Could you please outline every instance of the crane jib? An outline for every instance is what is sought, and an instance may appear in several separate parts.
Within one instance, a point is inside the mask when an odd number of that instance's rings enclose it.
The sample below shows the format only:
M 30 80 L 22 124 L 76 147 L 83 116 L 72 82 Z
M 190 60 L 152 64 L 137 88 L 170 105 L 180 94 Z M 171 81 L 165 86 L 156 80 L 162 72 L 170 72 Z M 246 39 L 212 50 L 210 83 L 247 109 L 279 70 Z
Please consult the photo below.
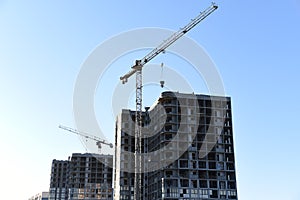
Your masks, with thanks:
M 139 65 L 140 66 L 142 67 L 147 63 L 158 55 L 163 52 L 172 44 L 180 38 L 194 27 L 208 16 L 218 8 L 218 6 L 214 3 L 212 3 L 212 5 L 204 11 L 199 14 L 196 18 L 192 19 L 190 23 L 189 23 L 183 28 L 173 34 L 157 47 L 148 53 L 145 57 L 140 60 L 141 61 Z M 135 74 L 137 70 L 132 70 L 120 78 L 120 79 L 124 85 L 128 80 L 128 78 Z M 135 65 L 130 68 L 133 68 L 137 66 L 137 64 L 136 63 Z

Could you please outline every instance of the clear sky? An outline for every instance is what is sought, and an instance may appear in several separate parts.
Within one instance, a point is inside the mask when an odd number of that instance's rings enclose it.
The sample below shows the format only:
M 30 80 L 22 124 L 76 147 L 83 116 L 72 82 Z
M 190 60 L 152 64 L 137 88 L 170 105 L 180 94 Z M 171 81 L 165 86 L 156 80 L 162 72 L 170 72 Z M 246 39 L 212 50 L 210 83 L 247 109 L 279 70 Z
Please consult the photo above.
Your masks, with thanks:
M 86 152 L 80 141 L 75 135 L 69 134 L 57 128 L 59 124 L 75 127 L 73 113 L 73 91 L 77 76 L 84 61 L 97 46 L 109 38 L 124 31 L 146 27 L 156 27 L 176 30 L 211 4 L 210 1 L 139 0 L 123 1 L 112 0 L 108 1 L 93 0 L 87 1 L 71 0 L 17 1 L 0 0 L 0 93 L 0 147 L 1 153 L 0 176 L 1 199 L 27 199 L 36 193 L 48 190 L 51 164 L 52 159 L 66 159 L 74 152 Z M 300 167 L 299 146 L 300 137 L 299 132 L 300 94 L 299 90 L 300 56 L 300 0 L 272 1 L 217 1 L 219 9 L 187 34 L 204 48 L 214 61 L 223 79 L 227 95 L 232 97 L 239 199 L 248 200 L 283 200 L 300 200 L 299 183 L 300 175 L 298 171 Z M 114 116 L 104 121 L 98 120 L 107 125 L 105 131 L 109 140 L 113 140 Z M 120 68 L 120 76 L 129 70 L 128 63 Z M 108 75 L 109 79 L 113 80 L 115 85 L 118 81 L 118 76 Z M 192 84 L 197 86 L 199 80 L 192 78 Z M 101 111 L 97 110 L 97 117 L 101 120 Z M 95 103 L 96 110 L 102 107 Z M 99 95 L 95 95 L 95 99 L 100 99 Z

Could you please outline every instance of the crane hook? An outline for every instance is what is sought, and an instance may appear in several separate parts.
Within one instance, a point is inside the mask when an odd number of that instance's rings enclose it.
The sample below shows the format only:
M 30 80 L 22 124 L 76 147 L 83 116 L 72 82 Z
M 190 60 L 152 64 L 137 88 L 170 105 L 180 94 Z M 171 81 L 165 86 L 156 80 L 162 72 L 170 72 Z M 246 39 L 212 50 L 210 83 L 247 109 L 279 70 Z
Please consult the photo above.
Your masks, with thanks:
M 162 62 L 161 64 L 161 80 L 163 78 L 163 68 L 164 64 Z M 165 81 L 163 80 L 160 81 L 160 85 L 162 89 L 164 86 Z

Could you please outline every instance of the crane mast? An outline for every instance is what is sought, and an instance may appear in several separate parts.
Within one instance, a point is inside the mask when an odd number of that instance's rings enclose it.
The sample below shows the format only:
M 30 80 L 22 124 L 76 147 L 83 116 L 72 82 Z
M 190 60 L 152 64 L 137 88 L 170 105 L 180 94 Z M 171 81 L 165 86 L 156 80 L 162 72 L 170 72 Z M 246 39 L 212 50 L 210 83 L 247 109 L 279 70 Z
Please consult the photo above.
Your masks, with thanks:
M 120 79 L 124 85 L 127 82 L 129 77 L 136 73 L 136 103 L 135 126 L 135 154 L 134 152 L 135 158 L 135 178 L 134 183 L 135 185 L 134 200 L 139 200 L 143 199 L 141 196 L 141 191 L 142 187 L 141 183 L 142 156 L 141 158 L 142 153 L 141 149 L 142 143 L 142 100 L 142 69 L 146 63 L 147 63 L 158 55 L 163 52 L 171 45 L 189 31 L 208 16 L 215 11 L 219 7 L 213 2 L 212 5 L 202 12 L 200 14 L 184 27 L 170 36 L 170 37 L 165 40 L 158 46 L 151 51 L 144 57 L 140 60 L 136 60 L 134 65 L 130 71 L 120 78 Z

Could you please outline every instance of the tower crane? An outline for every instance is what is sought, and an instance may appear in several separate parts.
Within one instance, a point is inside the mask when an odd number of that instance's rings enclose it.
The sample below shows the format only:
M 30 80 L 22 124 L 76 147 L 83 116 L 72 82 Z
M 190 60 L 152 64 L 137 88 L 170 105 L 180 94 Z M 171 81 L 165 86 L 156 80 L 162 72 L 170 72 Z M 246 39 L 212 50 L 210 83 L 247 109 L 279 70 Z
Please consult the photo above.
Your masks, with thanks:
M 120 79 L 124 85 L 132 75 L 136 73 L 136 96 L 135 131 L 135 178 L 134 183 L 135 185 L 134 200 L 141 200 L 141 187 L 142 189 L 141 180 L 141 176 L 142 158 L 141 160 L 142 153 L 141 149 L 142 127 L 142 86 L 143 88 L 142 81 L 142 69 L 146 63 L 147 63 L 158 55 L 163 52 L 172 44 L 180 38 L 194 27 L 208 16 L 215 11 L 219 7 L 213 2 L 212 5 L 202 12 L 195 18 L 189 23 L 178 31 L 173 34 L 158 46 L 147 54 L 147 55 L 140 60 L 136 60 L 134 65 L 132 66 L 130 71 L 120 78 Z
M 99 150 L 101 149 L 102 145 L 103 144 L 109 146 L 111 148 L 113 148 L 113 144 L 108 142 L 108 141 L 102 139 L 93 135 L 91 135 L 81 131 L 79 131 L 75 129 L 61 125 L 59 125 L 59 129 L 60 128 L 67 131 L 71 132 L 84 137 L 88 139 L 90 139 L 96 141 L 96 145 L 97 145 Z

